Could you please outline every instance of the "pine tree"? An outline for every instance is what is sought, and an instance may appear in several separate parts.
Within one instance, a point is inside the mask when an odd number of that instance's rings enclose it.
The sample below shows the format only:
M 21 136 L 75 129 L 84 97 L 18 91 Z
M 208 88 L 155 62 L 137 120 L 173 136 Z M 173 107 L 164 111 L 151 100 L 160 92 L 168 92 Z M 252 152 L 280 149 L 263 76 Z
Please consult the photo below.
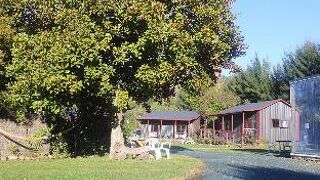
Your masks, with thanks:
M 229 84 L 228 82 L 228 87 L 241 98 L 242 102 L 243 103 L 248 101 L 251 102 L 255 102 L 268 100 L 272 99 L 271 88 L 270 70 L 270 66 L 267 60 L 265 59 L 261 61 L 260 60 L 258 56 L 256 54 L 256 56 L 253 60 L 251 65 L 244 71 L 240 72 L 241 73 L 237 74 L 231 78 Z
M 281 98 L 289 101 L 290 89 L 290 81 L 295 79 L 313 75 L 320 74 L 320 45 L 313 42 L 305 42 L 302 46 L 298 48 L 293 52 L 286 53 L 285 57 L 283 58 L 282 67 L 279 65 L 275 68 L 272 74 L 272 80 L 273 94 L 275 98 Z

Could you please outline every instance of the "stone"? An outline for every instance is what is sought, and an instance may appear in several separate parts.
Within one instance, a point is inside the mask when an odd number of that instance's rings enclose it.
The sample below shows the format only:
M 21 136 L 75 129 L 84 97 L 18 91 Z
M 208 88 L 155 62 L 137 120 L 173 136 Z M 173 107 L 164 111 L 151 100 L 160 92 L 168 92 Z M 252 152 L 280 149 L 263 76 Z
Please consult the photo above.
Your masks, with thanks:
M 18 158 L 18 156 L 11 155 L 7 157 L 9 160 L 17 160 Z
M 21 160 L 25 160 L 26 157 L 22 155 L 21 155 L 17 157 L 19 158 L 17 159 Z
M 121 152 L 116 152 L 118 153 L 113 153 L 111 157 L 113 160 L 122 160 L 126 159 L 127 155 L 125 153 Z
M 7 161 L 8 159 L 8 157 L 4 156 L 2 156 L 1 159 L 1 161 Z
M 146 160 L 155 159 L 154 156 L 148 153 L 144 153 L 142 154 L 138 154 L 140 155 L 136 156 L 136 159 L 141 160 Z

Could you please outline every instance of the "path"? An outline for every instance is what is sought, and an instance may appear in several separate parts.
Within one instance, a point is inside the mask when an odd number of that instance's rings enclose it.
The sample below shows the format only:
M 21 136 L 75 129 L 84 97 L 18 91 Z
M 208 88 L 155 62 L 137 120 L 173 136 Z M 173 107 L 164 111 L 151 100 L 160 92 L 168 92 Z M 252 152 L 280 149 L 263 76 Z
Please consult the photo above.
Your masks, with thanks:
M 299 179 L 308 180 L 308 179 L 315 180 L 320 179 L 320 163 L 310 162 L 295 159 L 276 157 L 269 155 L 264 155 L 245 152 L 206 152 L 181 148 L 173 148 L 172 151 L 173 154 L 178 154 L 185 155 L 201 159 L 205 164 L 207 170 L 203 177 L 208 180 L 215 179 L 236 179 L 259 180 L 288 180 L 286 179 L 295 180 L 301 180 Z

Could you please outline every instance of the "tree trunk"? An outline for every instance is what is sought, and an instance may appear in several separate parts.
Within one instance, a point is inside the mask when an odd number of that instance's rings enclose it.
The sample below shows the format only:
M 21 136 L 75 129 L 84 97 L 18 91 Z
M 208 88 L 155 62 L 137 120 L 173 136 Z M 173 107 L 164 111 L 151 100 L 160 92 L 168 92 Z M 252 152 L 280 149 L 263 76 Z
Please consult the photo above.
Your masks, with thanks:
M 123 120 L 123 114 L 122 112 L 118 112 L 117 114 L 116 112 L 116 122 L 112 123 L 111 138 L 110 148 L 110 152 L 109 152 L 112 156 L 117 148 L 117 147 L 125 145 L 124 144 L 124 140 L 123 133 L 121 128 L 121 124 Z

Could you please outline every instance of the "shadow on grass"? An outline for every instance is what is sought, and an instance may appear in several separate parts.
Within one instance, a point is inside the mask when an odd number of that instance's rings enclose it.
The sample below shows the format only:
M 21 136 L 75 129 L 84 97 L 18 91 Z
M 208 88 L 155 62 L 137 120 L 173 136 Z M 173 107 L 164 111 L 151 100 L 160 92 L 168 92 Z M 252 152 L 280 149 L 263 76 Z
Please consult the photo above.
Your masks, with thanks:
M 226 175 L 241 179 L 252 180 L 258 180 L 256 179 L 263 180 L 270 180 L 268 179 L 277 180 L 284 180 L 288 179 L 293 180 L 301 180 L 299 179 L 309 180 L 320 179 L 320 175 L 315 174 L 307 172 L 297 171 L 279 168 L 263 167 L 256 167 L 258 166 L 251 167 L 235 165 L 229 165 L 229 167 L 234 168 L 233 173 L 227 174 Z
M 268 154 L 271 152 L 265 149 L 251 148 L 253 149 L 249 148 L 251 149 L 247 149 L 243 148 L 245 149 L 230 149 L 230 150 L 238 152 L 245 152 L 257 154 L 263 155 Z M 272 150 L 271 153 L 273 153 Z
M 179 152 L 194 151 L 194 150 L 187 148 L 179 146 L 173 145 L 172 147 L 171 145 L 170 152 L 173 154 L 178 154 Z

